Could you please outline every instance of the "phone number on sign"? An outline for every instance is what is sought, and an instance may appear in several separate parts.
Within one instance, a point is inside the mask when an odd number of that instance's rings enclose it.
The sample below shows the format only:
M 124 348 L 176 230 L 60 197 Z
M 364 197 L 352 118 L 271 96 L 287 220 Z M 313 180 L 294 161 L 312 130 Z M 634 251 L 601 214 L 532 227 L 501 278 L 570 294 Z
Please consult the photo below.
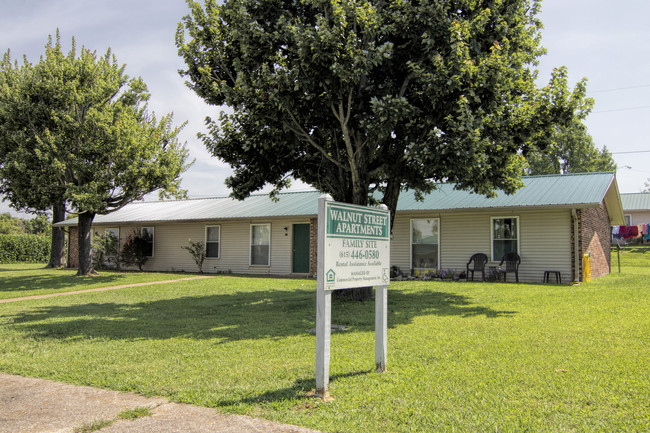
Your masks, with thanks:
M 355 250 L 351 251 L 342 251 L 338 254 L 340 258 L 345 258 L 369 260 L 374 260 L 379 259 L 380 254 L 379 250 Z

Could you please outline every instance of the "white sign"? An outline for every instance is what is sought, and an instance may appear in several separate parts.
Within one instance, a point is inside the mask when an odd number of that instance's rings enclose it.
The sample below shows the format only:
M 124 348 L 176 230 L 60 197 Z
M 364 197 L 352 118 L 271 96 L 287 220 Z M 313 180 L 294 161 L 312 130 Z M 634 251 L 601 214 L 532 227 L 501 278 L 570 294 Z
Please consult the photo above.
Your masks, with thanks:
M 324 196 L 319 199 L 318 226 L 316 344 L 315 376 L 316 392 L 325 401 L 332 399 L 328 391 L 329 379 L 331 320 L 331 290 L 356 287 L 375 286 L 375 367 L 378 372 L 385 372 L 387 363 L 387 287 L 389 283 L 390 243 L 390 213 L 385 206 L 380 209 L 333 202 L 329 196 Z
M 390 261 L 390 212 L 386 210 L 330 201 L 326 201 L 324 218 L 325 230 L 325 249 L 324 254 L 325 290 L 329 290 L 381 285 L 388 285 L 390 281 L 389 267 Z

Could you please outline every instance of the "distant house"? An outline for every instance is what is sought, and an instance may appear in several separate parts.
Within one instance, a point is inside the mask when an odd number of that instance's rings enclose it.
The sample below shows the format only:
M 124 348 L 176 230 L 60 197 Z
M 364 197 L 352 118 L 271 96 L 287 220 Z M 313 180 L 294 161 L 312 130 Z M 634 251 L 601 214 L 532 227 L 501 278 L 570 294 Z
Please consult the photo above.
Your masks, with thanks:
M 641 193 L 621 193 L 621 199 L 625 220 L 624 224 L 628 226 L 646 224 L 650 223 L 650 192 L 643 192 Z
M 650 192 L 644 192 L 642 193 L 625 193 L 621 194 L 621 199 L 624 215 L 624 226 L 613 227 L 613 233 L 612 242 L 615 244 L 624 244 L 640 242 L 646 244 L 650 242 L 650 235 L 648 235 L 648 226 L 650 223 Z
M 521 257 L 520 276 L 521 281 L 540 282 L 546 270 L 560 271 L 564 281 L 581 280 L 583 254 L 590 253 L 592 278 L 604 275 L 610 272 L 610 225 L 624 223 L 621 202 L 614 172 L 524 177 L 524 187 L 511 196 L 501 193 L 491 199 L 464 191 L 455 190 L 452 184 L 442 184 L 422 201 L 417 201 L 412 192 L 403 192 L 400 197 L 392 232 L 390 264 L 408 272 L 427 270 L 463 270 L 471 255 L 481 251 L 489 256 L 488 266 L 497 266 L 504 253 L 515 250 Z M 204 242 L 208 257 L 204 264 L 204 272 L 230 271 L 241 274 L 313 275 L 316 271 L 317 204 L 319 191 L 281 193 L 277 202 L 264 195 L 254 195 L 241 202 L 227 197 L 157 202 L 136 202 L 110 214 L 96 217 L 92 227 L 97 233 L 114 232 L 122 241 L 130 230 L 137 229 L 151 237 L 151 257 L 143 268 L 152 271 L 197 271 L 191 256 L 180 247 L 188 244 L 188 239 Z M 76 267 L 76 219 L 58 224 L 69 227 L 70 236 L 69 264 Z

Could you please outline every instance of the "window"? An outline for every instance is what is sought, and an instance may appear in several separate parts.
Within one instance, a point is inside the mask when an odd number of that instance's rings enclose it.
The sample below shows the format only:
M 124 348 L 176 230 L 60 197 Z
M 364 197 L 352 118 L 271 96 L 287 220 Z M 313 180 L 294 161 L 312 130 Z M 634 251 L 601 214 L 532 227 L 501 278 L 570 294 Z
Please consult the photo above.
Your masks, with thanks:
M 251 236 L 250 241 L 251 245 L 250 260 L 250 264 L 253 266 L 270 266 L 270 224 L 251 224 Z
M 491 231 L 492 243 L 492 261 L 500 261 L 504 255 L 510 252 L 519 253 L 519 246 L 518 242 L 519 234 L 519 217 L 493 217 L 491 220 L 492 233 Z
M 108 237 L 110 237 L 109 236 L 117 241 L 119 241 L 119 228 L 106 228 L 105 231 L 105 236 Z
M 411 265 L 412 269 L 438 269 L 439 265 L 439 219 L 413 219 L 411 222 Z
M 141 234 L 143 238 L 147 241 L 147 247 L 145 251 L 146 257 L 152 258 L 154 254 L 154 227 L 143 227 L 141 230 Z
M 205 240 L 206 258 L 219 258 L 220 249 L 220 226 L 206 226 L 205 236 Z
M 630 226 L 631 224 L 631 215 L 624 215 L 624 222 L 626 226 Z

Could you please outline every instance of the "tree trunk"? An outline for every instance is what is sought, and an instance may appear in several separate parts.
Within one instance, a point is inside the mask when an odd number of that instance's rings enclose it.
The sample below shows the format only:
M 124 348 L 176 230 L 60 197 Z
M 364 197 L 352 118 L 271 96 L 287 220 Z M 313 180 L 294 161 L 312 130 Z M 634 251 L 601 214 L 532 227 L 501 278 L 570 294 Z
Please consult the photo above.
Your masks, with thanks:
M 365 287 L 360 287 L 334 291 L 335 297 L 359 301 L 369 300 L 374 298 L 373 287 L 371 286 L 367 286 Z M 368 203 L 368 183 L 366 179 L 358 180 L 363 176 L 358 176 L 357 181 L 352 181 L 352 204 L 366 206 Z M 356 168 L 365 172 L 365 168 L 360 164 Z
M 79 266 L 77 276 L 93 276 L 98 274 L 93 268 L 92 263 L 91 231 L 92 229 L 92 222 L 96 213 L 87 212 L 83 212 L 78 215 L 78 234 Z
M 382 202 L 384 204 L 387 206 L 390 212 L 390 229 L 391 235 L 394 222 L 398 200 L 400 194 L 401 188 L 401 183 L 396 180 L 392 180 L 387 183 Z
M 64 267 L 65 257 L 65 229 L 61 227 L 52 227 L 51 248 L 50 260 L 46 268 L 56 268 L 56 269 Z M 65 202 L 62 201 L 53 205 L 53 209 L 52 224 L 60 222 L 65 219 Z

